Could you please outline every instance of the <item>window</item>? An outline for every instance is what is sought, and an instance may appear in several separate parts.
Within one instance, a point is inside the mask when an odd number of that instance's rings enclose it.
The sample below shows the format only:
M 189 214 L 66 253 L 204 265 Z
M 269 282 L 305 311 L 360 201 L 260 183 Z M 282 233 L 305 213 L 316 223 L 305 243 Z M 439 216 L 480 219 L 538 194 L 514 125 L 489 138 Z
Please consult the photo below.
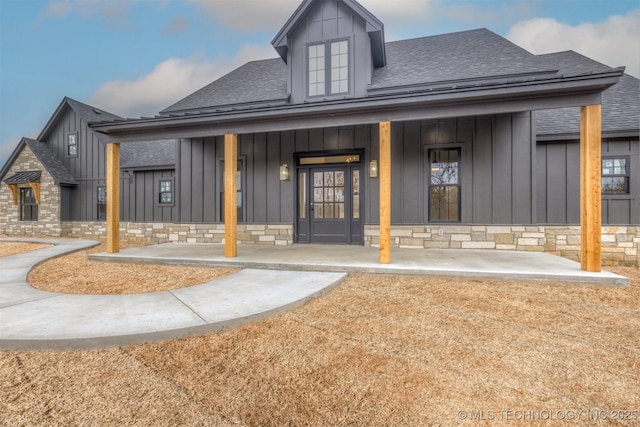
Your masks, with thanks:
M 173 179 L 160 179 L 159 182 L 159 191 L 158 204 L 163 205 L 173 205 Z
M 308 97 L 340 94 L 349 92 L 349 44 L 348 40 L 342 40 L 308 46 Z M 329 64 L 328 68 L 325 64 Z
M 106 221 L 106 205 L 107 201 L 106 188 L 105 186 L 97 186 L 97 221 Z
M 429 177 L 429 221 L 456 222 L 460 222 L 460 188 L 459 169 L 460 149 L 457 148 L 453 149 L 441 149 L 429 151 L 430 172 Z
M 78 153 L 77 138 L 77 133 L 71 133 L 67 134 L 67 156 L 70 157 L 77 157 Z
M 601 190 L 603 194 L 627 194 L 629 191 L 629 169 L 628 165 L 629 161 L 628 157 L 608 157 L 602 159 L 602 173 Z
M 35 196 L 34 192 L 32 188 L 20 188 L 20 221 L 38 221 L 38 206 L 36 203 Z
M 243 167 L 244 162 L 242 159 L 238 159 L 236 176 L 237 184 L 237 222 L 244 222 L 244 217 L 243 192 L 244 194 L 243 176 L 244 172 Z M 221 178 L 220 181 L 221 185 L 219 191 L 220 219 L 222 223 L 224 219 L 224 161 L 220 160 L 220 174 Z

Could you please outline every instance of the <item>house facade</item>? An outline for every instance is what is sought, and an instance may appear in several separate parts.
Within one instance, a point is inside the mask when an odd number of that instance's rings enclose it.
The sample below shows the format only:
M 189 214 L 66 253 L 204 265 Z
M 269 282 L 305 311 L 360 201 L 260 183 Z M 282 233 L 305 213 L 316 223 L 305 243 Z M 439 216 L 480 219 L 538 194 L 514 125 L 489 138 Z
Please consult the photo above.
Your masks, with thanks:
M 638 264 L 640 239 L 638 155 L 638 81 L 618 70 L 564 53 L 553 56 L 536 56 L 485 29 L 385 43 L 383 23 L 354 0 L 304 0 L 272 41 L 279 58 L 250 62 L 161 111 L 156 117 L 131 120 L 103 116 L 87 125 L 111 150 L 112 187 L 103 174 L 104 194 L 117 200 L 105 228 L 121 238 L 158 242 L 215 242 L 275 245 L 316 243 L 378 246 L 387 249 L 394 247 L 491 249 L 549 251 L 575 259 L 584 258 L 582 229 L 599 230 L 598 245 L 605 263 Z M 588 114 L 602 103 L 594 123 L 602 126 L 601 139 L 586 138 L 590 147 L 601 147 L 596 164 L 581 175 L 579 164 L 585 157 L 580 129 L 593 122 L 580 116 L 581 106 Z M 599 183 L 597 202 L 591 203 L 600 213 L 593 224 L 582 228 L 580 189 L 584 173 L 592 177 L 594 169 L 607 191 Z M 64 220 L 63 233 L 79 236 L 104 235 L 105 223 L 89 215 Z M 573 117 L 571 128 L 561 129 L 555 112 L 562 110 Z M 606 98 L 613 89 L 625 92 L 627 111 L 618 109 L 619 95 Z M 132 153 L 156 153 L 161 159 L 130 161 Z M 611 176 L 600 176 L 600 160 L 605 167 L 611 159 Z M 631 118 L 626 125 L 611 120 L 620 115 Z

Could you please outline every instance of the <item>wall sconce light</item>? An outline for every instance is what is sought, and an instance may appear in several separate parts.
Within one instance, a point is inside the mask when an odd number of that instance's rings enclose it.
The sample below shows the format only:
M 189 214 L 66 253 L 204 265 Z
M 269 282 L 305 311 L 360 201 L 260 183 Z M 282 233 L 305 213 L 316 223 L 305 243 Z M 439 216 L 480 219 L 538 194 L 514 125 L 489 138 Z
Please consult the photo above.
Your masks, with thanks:
M 289 177 L 289 172 L 288 165 L 286 164 L 282 164 L 280 167 L 280 171 L 279 178 L 280 176 L 280 181 L 288 181 Z
M 369 175 L 371 178 L 375 178 L 378 177 L 378 167 L 377 160 L 371 160 L 369 164 Z

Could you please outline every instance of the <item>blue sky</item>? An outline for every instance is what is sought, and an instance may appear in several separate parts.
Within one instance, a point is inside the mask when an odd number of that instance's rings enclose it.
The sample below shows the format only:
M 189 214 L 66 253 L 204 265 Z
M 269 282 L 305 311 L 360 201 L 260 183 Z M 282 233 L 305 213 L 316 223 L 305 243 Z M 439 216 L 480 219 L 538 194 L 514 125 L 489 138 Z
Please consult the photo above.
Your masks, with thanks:
M 0 166 L 4 163 L 23 135 L 36 138 L 65 95 L 125 117 L 136 117 L 152 115 L 249 60 L 276 57 L 270 41 L 302 0 L 0 0 Z M 639 77 L 640 71 L 640 0 L 359 0 L 362 4 L 384 22 L 387 41 L 486 27 L 536 54 L 572 49 L 611 66 L 627 65 L 627 73 Z

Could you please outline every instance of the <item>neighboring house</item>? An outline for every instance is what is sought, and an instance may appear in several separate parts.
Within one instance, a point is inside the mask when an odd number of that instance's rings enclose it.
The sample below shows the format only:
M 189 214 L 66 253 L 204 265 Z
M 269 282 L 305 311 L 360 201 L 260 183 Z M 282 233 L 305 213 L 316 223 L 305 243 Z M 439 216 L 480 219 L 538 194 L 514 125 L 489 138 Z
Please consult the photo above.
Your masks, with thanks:
M 121 146 L 120 235 L 146 241 L 223 242 L 225 232 L 225 187 L 236 193 L 226 199 L 238 221 L 233 235 L 240 243 L 273 244 L 314 243 L 387 245 L 381 224 L 390 220 L 392 247 L 492 249 L 550 251 L 578 259 L 580 242 L 577 160 L 580 118 L 566 131 L 558 126 L 568 123 L 549 111 L 603 103 L 604 150 L 622 150 L 607 138 L 628 138 L 627 175 L 615 173 L 622 167 L 619 158 L 605 182 L 616 188 L 624 181 L 626 193 L 603 196 L 607 208 L 604 222 L 624 227 L 603 227 L 604 261 L 637 264 L 640 239 L 638 208 L 638 106 L 620 111 L 606 94 L 621 90 L 631 106 L 639 83 L 616 69 L 565 53 L 536 56 L 485 29 L 385 43 L 383 24 L 355 0 L 304 0 L 271 42 L 280 58 L 250 62 L 161 111 L 156 117 L 124 120 L 116 116 L 96 118 L 88 127 L 112 146 Z M 104 235 L 104 223 L 87 218 L 73 221 L 74 235 Z M 235 179 L 224 183 L 225 158 L 236 166 Z M 383 143 L 385 122 L 390 122 L 390 161 Z M 390 196 L 387 204 L 385 172 L 391 166 Z M 157 157 L 135 161 L 131 151 Z M 621 129 L 616 117 L 637 125 Z M 607 126 L 628 133 L 610 134 Z M 564 149 L 565 158 L 553 154 Z

